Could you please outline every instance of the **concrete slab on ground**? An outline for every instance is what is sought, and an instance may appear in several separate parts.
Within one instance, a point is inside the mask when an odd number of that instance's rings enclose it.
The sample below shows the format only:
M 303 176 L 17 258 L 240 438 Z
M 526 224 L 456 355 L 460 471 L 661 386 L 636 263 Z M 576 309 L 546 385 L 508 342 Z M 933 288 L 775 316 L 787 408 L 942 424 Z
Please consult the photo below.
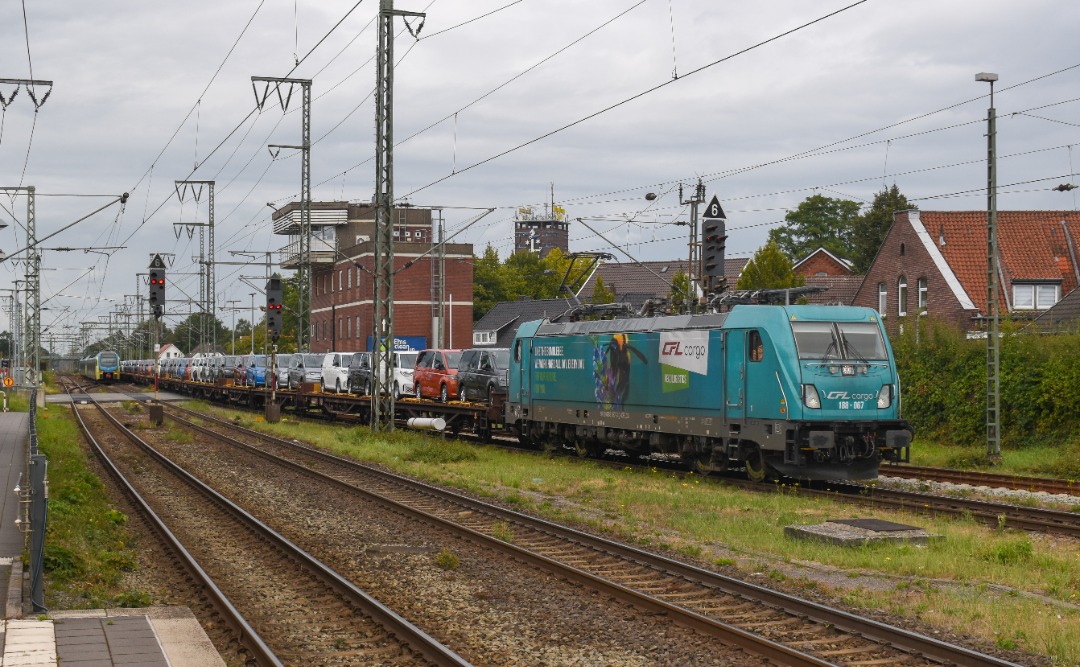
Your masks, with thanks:
M 852 519 L 848 520 L 830 520 L 818 525 L 788 526 L 784 529 L 785 536 L 796 539 L 811 540 L 842 546 L 859 546 L 880 543 L 890 543 L 927 544 L 933 540 L 941 539 L 941 535 L 934 535 L 917 526 L 912 526 L 874 519 Z

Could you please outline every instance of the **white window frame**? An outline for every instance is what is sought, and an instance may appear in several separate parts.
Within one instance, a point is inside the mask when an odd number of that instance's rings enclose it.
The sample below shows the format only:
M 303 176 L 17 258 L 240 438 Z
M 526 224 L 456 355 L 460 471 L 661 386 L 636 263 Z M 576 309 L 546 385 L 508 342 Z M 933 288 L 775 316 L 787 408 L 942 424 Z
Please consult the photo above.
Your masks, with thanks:
M 908 286 L 906 276 L 901 275 L 898 279 L 897 283 L 898 293 L 898 316 L 907 316 L 907 296 Z
M 887 284 L 881 281 L 878 285 L 878 313 L 883 317 L 885 316 L 887 308 Z
M 920 312 L 924 311 L 928 305 L 928 283 L 927 278 L 923 277 L 918 279 L 918 308 Z

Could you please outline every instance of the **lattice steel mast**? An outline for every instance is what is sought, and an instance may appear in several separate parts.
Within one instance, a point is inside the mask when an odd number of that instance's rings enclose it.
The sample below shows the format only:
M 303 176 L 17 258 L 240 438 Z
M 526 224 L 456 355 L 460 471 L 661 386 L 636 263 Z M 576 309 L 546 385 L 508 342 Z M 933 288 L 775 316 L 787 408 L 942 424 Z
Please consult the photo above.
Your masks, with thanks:
M 258 108 L 262 110 L 272 83 L 284 113 L 287 109 L 292 95 L 292 85 L 299 85 L 302 90 L 302 143 L 298 145 L 269 145 L 270 150 L 284 148 L 301 150 L 302 160 L 302 177 L 300 206 L 301 214 L 298 272 L 297 340 L 299 352 L 308 352 L 310 343 L 311 271 L 311 225 L 310 216 L 311 194 L 311 80 L 252 76 L 252 82 Z M 256 82 L 263 82 L 267 84 L 261 95 L 256 86 Z M 283 95 L 282 84 L 289 84 L 288 92 Z
M 394 426 L 394 401 L 392 393 L 392 371 L 394 364 L 393 297 L 394 254 L 392 226 L 393 190 L 393 83 L 394 44 L 393 17 L 398 16 L 425 17 L 424 13 L 393 10 L 393 0 L 380 0 L 376 70 L 376 160 L 375 187 L 376 229 L 372 327 L 374 382 L 371 426 L 376 431 L 392 431 Z

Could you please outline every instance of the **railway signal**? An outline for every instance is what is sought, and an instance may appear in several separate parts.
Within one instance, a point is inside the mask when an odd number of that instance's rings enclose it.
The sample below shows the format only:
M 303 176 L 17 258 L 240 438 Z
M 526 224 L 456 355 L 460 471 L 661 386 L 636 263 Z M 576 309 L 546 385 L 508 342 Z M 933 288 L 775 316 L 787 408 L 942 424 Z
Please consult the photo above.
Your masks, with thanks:
M 283 330 L 283 313 L 282 309 L 283 301 L 283 292 L 282 283 L 279 275 L 275 274 L 266 282 L 266 300 L 267 326 L 271 339 L 276 342 Z
M 166 272 L 164 263 L 160 255 L 155 255 L 149 268 L 149 301 L 153 311 L 155 318 L 160 319 L 163 315 L 166 301 L 165 292 L 165 284 Z
M 724 258 L 727 234 L 725 228 L 726 216 L 716 196 L 714 196 L 705 210 L 703 217 L 702 233 L 703 247 L 703 284 L 706 291 L 711 291 L 724 288 Z

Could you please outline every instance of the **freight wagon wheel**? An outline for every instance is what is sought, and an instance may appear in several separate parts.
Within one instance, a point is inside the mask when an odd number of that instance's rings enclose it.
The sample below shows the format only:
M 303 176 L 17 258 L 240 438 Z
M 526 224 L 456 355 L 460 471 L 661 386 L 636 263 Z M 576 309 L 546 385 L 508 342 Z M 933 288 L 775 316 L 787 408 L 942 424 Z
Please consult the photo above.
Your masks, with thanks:
M 744 459 L 744 464 L 748 478 L 752 481 L 759 483 L 765 481 L 767 468 L 766 467 L 764 451 L 757 447 L 752 447 L 747 453 Z

